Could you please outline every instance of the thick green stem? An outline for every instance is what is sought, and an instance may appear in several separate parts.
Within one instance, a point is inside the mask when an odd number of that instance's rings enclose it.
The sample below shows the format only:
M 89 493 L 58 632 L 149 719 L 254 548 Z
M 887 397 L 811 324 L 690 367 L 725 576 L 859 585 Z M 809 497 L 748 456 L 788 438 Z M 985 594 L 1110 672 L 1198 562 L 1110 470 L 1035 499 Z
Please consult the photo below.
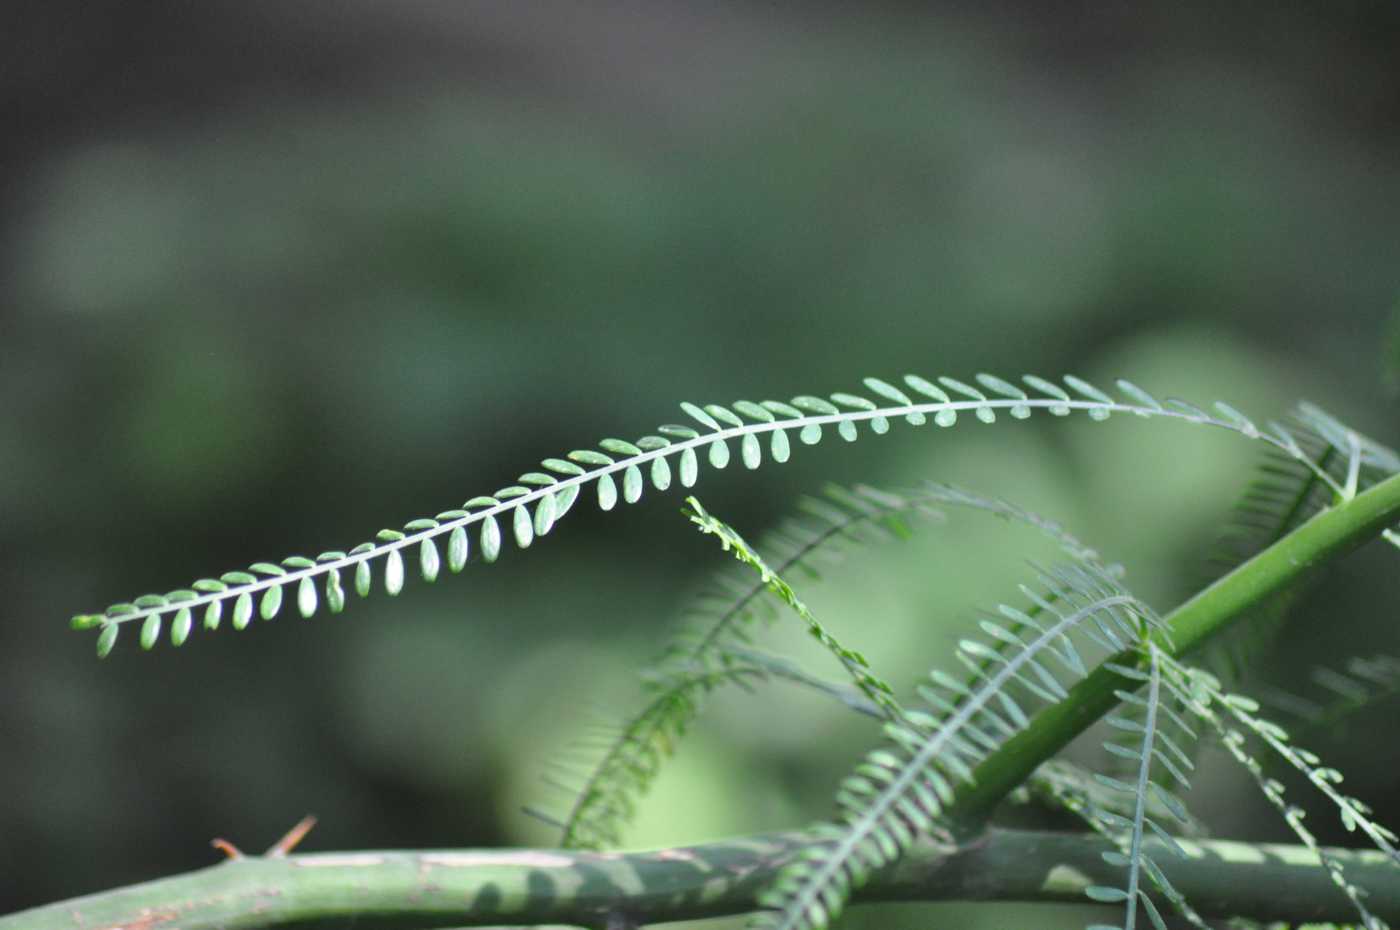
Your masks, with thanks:
M 1218 635 L 1252 608 L 1302 578 L 1307 572 L 1378 536 L 1386 528 L 1400 521 L 1400 475 L 1396 475 L 1321 513 L 1188 600 L 1165 618 L 1167 631 L 1153 637 L 1165 653 L 1179 658 Z M 1136 690 L 1139 684 L 1100 666 L 1069 690 L 1068 697 L 1038 713 L 1029 726 L 1003 744 L 975 770 L 973 783 L 964 787 L 949 810 L 949 817 L 967 831 L 984 825 L 994 807 L 1014 789 L 1025 782 L 1038 766 L 1058 754 L 1069 742 L 1119 704 L 1114 690 Z M 1110 658 L 1109 662 L 1134 665 L 1138 656 L 1130 651 Z
M 338 853 L 237 859 L 195 872 L 46 906 L 0 918 L 0 930 L 113 930 L 117 928 L 204 930 L 281 926 L 315 920 L 360 921 L 404 927 L 567 924 L 598 929 L 752 912 L 757 893 L 774 879 L 780 867 L 816 838 L 805 833 L 763 835 L 699 846 L 643 853 L 583 853 L 553 850 L 482 850 Z M 1084 888 L 1121 878 L 1100 856 L 1110 845 L 1091 835 L 992 830 L 960 849 L 922 841 L 897 863 L 877 874 L 857 895 L 855 901 L 993 901 L 1085 903 Z M 1204 915 L 1294 920 L 1350 920 L 1350 906 L 1306 848 L 1214 841 L 1182 842 L 1188 858 L 1174 861 L 1172 881 Z M 1400 873 L 1381 854 L 1338 850 L 1350 877 L 1371 891 L 1368 903 L 1379 917 L 1400 915 Z M 1148 852 L 1161 858 L 1172 855 L 1151 840 Z

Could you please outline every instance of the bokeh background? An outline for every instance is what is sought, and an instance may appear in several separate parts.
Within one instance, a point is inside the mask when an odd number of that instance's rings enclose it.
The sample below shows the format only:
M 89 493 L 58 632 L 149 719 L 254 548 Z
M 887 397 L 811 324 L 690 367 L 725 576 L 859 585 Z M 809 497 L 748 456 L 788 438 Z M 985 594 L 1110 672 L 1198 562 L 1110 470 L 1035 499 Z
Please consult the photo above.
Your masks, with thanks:
M 11 3 L 0 17 L 0 579 L 0 912 L 213 863 L 212 836 L 261 850 L 308 811 L 322 818 L 304 849 L 549 844 L 554 836 L 520 806 L 564 807 L 538 777 L 584 725 L 631 708 L 639 669 L 662 648 L 692 590 L 728 558 L 686 526 L 673 493 L 603 517 L 584 506 L 529 552 L 327 618 L 279 620 L 142 654 L 127 643 L 102 664 L 67 616 L 259 560 L 344 546 L 503 485 L 543 457 L 679 419 L 675 404 L 851 390 L 864 375 L 1074 372 L 1277 417 L 1304 396 L 1394 445 L 1400 270 L 1400 14 L 1394 4 L 983 4 L 98 2 Z M 828 479 L 897 485 L 934 477 L 1036 506 L 1126 565 L 1137 589 L 1167 609 L 1200 579 L 1203 554 L 1259 456 L 1250 442 L 1183 426 L 1111 420 L 916 431 L 799 451 L 787 466 L 706 473 L 701 497 L 753 539 Z M 833 786 L 870 734 L 807 696 L 763 689 L 752 699 L 719 698 L 647 803 L 631 841 L 641 847 L 799 825 L 828 813 Z M 865 552 L 803 593 L 824 618 L 904 686 L 941 660 L 976 608 L 1010 596 L 1044 547 L 1029 533 L 958 513 L 904 545 Z M 1264 680 L 1285 681 L 1312 663 L 1396 648 L 1394 555 L 1363 551 L 1313 592 Z M 1248 788 L 1209 754 L 1192 806 L 1228 834 L 1271 840 L 1286 835 Z M 1372 735 L 1318 745 L 1383 812 L 1400 813 L 1397 741 Z M 1082 913 L 959 912 L 959 925 L 1082 925 Z M 855 916 L 851 926 L 926 925 L 948 909 Z M 1345 841 L 1319 811 L 1312 826 L 1326 839 Z

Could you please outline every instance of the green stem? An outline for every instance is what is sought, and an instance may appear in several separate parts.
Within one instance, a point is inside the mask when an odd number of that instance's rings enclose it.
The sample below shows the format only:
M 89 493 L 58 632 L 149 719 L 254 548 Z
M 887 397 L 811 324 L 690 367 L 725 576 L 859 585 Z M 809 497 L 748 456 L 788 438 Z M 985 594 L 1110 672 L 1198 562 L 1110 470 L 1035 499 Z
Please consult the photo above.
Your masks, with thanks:
M 1266 599 L 1284 589 L 1314 569 L 1369 541 L 1400 520 L 1400 475 L 1392 476 L 1349 500 L 1324 511 L 1189 599 L 1165 618 L 1168 632 L 1153 635 L 1159 647 L 1170 656 L 1180 657 L 1194 651 Z M 1140 684 L 1110 670 L 1106 664 L 1134 665 L 1139 657 L 1134 651 L 1113 656 L 1070 689 L 1068 697 L 1038 713 L 1031 724 L 986 758 L 975 770 L 973 782 L 961 790 L 947 814 L 964 831 L 974 831 L 984 824 L 998 803 L 1026 780 L 1039 765 L 1058 754 L 1073 739 L 1118 705 L 1115 690 L 1136 690 Z
M 818 838 L 802 833 L 761 835 L 698 846 L 643 853 L 583 853 L 555 850 L 480 850 L 364 852 L 240 858 L 198 871 L 41 907 L 0 918 L 0 930 L 145 928 L 149 930 L 235 930 L 320 920 L 345 922 L 369 918 L 403 927 L 565 924 L 602 929 L 743 913 L 756 909 L 755 898 L 785 863 Z M 856 896 L 855 901 L 997 901 L 1085 903 L 1084 888 L 1118 881 L 1118 870 L 1100 858 L 1111 845 L 1091 835 L 992 830 L 960 849 L 921 841 L 901 861 L 878 873 Z M 1349 921 L 1352 907 L 1306 848 L 1216 841 L 1181 841 L 1188 858 L 1174 861 L 1172 881 L 1204 914 L 1271 920 Z M 1332 851 L 1345 864 L 1350 878 L 1368 887 L 1372 911 L 1385 919 L 1400 915 L 1400 873 L 1378 852 Z M 1157 840 L 1144 844 L 1155 857 L 1171 855 Z

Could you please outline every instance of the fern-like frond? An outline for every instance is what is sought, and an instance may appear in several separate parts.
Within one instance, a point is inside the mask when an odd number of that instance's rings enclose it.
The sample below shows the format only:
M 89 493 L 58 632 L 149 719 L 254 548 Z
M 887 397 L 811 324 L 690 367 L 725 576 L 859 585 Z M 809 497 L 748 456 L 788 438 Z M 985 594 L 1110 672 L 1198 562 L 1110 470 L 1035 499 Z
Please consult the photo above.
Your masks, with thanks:
M 1201 669 L 1189 668 L 1171 659 L 1165 666 L 1187 696 L 1192 713 L 1211 727 L 1227 751 L 1251 776 L 1267 801 L 1277 810 L 1292 833 L 1317 857 L 1332 881 L 1349 899 L 1367 930 L 1386 930 L 1387 924 L 1368 910 L 1364 901 L 1367 893 L 1347 878 L 1344 864 L 1322 848 L 1305 824 L 1303 809 L 1287 802 L 1282 783 L 1266 775 L 1263 764 L 1249 749 L 1247 733 L 1254 735 L 1281 755 L 1288 763 L 1301 771 L 1336 804 L 1348 829 L 1362 828 L 1379 847 L 1393 858 L 1395 837 L 1385 828 L 1370 821 L 1368 808 L 1359 801 L 1342 796 L 1334 787 L 1342 778 L 1334 769 L 1323 768 L 1315 755 L 1287 744 L 1288 735 L 1279 727 L 1254 715 L 1258 706 L 1252 699 L 1223 691 L 1218 678 Z M 1224 715 L 1244 725 L 1244 731 L 1231 725 L 1216 711 L 1222 708 Z
M 1083 677 L 1086 669 L 1069 634 L 1081 632 L 1111 654 L 1139 644 L 1156 617 L 1108 576 L 1079 564 L 1040 574 L 1044 590 L 1025 588 L 1031 603 L 1041 605 L 1044 615 L 1037 619 L 1016 608 L 1005 608 L 1008 624 L 984 623 L 988 637 L 1013 642 L 1012 652 L 1000 655 L 984 640 L 964 639 L 957 649 L 957 659 L 974 672 L 989 656 L 1000 656 L 994 667 L 970 685 L 939 670 L 930 673 L 931 685 L 918 689 L 929 711 L 906 711 L 904 722 L 885 724 L 889 744 L 869 754 L 853 775 L 844 780 L 837 798 L 844 822 L 817 828 L 821 838 L 784 869 L 773 886 L 764 892 L 759 902 L 772 910 L 758 917 L 758 926 L 788 930 L 826 927 L 840 912 L 853 889 L 861 885 L 872 872 L 897 858 L 920 835 L 934 831 L 945 806 L 952 801 L 955 784 L 970 780 L 973 768 L 1006 740 L 1029 724 L 1029 715 L 1008 690 L 1013 681 L 1046 703 L 1058 701 L 1068 693 L 1061 677 Z M 1054 657 L 1061 675 L 1054 674 L 1044 660 Z
M 541 462 L 542 470 L 525 472 L 513 484 L 431 517 L 411 520 L 400 529 L 387 529 L 347 551 L 327 551 L 314 558 L 295 556 L 197 580 L 187 588 L 115 604 L 100 613 L 75 615 L 74 628 L 99 628 L 98 654 L 109 654 L 124 627 L 140 625 L 139 644 L 151 649 L 162 636 L 168 621 L 171 643 L 183 644 L 197 623 L 216 630 L 227 616 L 235 629 L 247 628 L 255 614 L 269 621 L 290 601 L 304 617 L 324 608 L 336 614 L 345 608 L 348 587 L 363 598 L 374 587 L 376 566 L 382 589 L 392 597 L 403 589 L 411 560 L 422 579 L 433 582 L 444 568 L 459 573 L 476 549 L 482 561 L 495 562 L 511 540 L 522 549 L 549 532 L 589 488 L 603 511 L 640 500 L 649 487 L 662 492 L 676 483 L 688 488 L 696 484 L 703 462 L 720 469 L 731 463 L 730 443 L 736 443 L 746 469 L 790 458 L 793 434 L 806 446 L 819 442 L 828 427 L 849 441 L 857 437 L 860 424 L 875 434 L 887 433 L 893 420 L 951 426 L 966 412 L 985 424 L 994 422 L 1000 412 L 1022 420 L 1038 409 L 1062 417 L 1081 410 L 1097 421 L 1118 413 L 1167 418 L 1225 429 L 1268 444 L 1310 467 L 1315 466 L 1287 428 L 1273 423 L 1263 429 L 1228 405 L 1217 402 L 1213 413 L 1174 398 L 1161 401 L 1127 381 L 1117 382 L 1117 398 L 1074 376 L 1065 376 L 1063 386 L 1035 376 L 1023 376 L 1025 388 L 983 373 L 971 384 L 945 376 L 932 381 L 911 374 L 902 380 L 908 390 L 871 377 L 863 382 L 870 396 L 839 392 L 826 399 L 804 394 L 786 402 L 680 405 L 697 426 L 668 425 L 633 442 L 614 438 Z M 1393 453 L 1358 437 L 1318 412 L 1318 429 L 1342 429 L 1355 453 L 1356 473 L 1393 464 Z M 1354 481 L 1334 488 L 1340 494 L 1355 493 Z M 1317 468 L 1320 479 L 1333 484 L 1331 476 Z
M 1100 815 L 1116 821 L 1127 835 L 1126 850 L 1104 854 L 1105 861 L 1126 868 L 1126 886 L 1090 886 L 1086 891 L 1091 899 L 1106 903 L 1124 903 L 1124 921 L 1120 928 L 1094 924 L 1088 930 L 1136 930 L 1139 907 L 1146 914 L 1154 928 L 1165 930 L 1165 923 L 1144 887 L 1144 874 L 1197 927 L 1207 927 L 1172 884 L 1142 843 L 1148 829 L 1171 851 L 1185 858 L 1171 831 L 1148 812 L 1149 796 L 1166 808 L 1175 824 L 1185 825 L 1190 820 L 1180 799 L 1151 776 L 1154 768 L 1165 770 L 1177 785 L 1189 787 L 1187 772 L 1194 766 L 1180 744 L 1183 739 L 1194 741 L 1196 733 L 1171 710 L 1164 698 L 1171 685 L 1163 683 L 1161 650 L 1150 639 L 1146 644 L 1147 671 L 1114 664 L 1115 672 L 1143 683 L 1143 695 L 1121 690 L 1115 692 L 1120 701 L 1141 708 L 1140 719 L 1111 714 L 1106 722 L 1130 735 L 1128 743 L 1106 742 L 1105 748 L 1134 762 L 1135 777 L 1131 783 L 1102 775 L 1096 776 L 1104 786 L 1132 800 L 1132 814 L 1126 819 L 1105 812 Z

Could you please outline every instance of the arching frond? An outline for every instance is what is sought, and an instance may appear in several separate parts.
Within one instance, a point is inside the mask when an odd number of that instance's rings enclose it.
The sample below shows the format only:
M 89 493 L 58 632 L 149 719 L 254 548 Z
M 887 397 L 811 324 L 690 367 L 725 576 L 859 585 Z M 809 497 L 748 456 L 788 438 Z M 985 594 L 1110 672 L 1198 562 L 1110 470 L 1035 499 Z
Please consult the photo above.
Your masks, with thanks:
M 664 491 L 676 484 L 693 487 L 703 464 L 722 469 L 731 462 L 730 443 L 737 443 L 746 469 L 790 458 L 793 434 L 805 446 L 819 442 L 828 428 L 849 440 L 857 437 L 861 426 L 878 435 L 888 431 L 893 420 L 951 427 L 963 413 L 990 424 L 1002 413 L 1021 420 L 1037 409 L 1062 418 L 1080 410 L 1099 421 L 1120 412 L 1214 426 L 1268 444 L 1312 469 L 1331 487 L 1334 479 L 1314 463 L 1288 429 L 1275 423 L 1262 428 L 1228 405 L 1217 402 L 1212 413 L 1180 400 L 1160 400 L 1127 381 L 1117 381 L 1118 398 L 1072 375 L 1059 384 L 1029 375 L 1022 378 L 1025 388 L 983 373 L 971 384 L 945 376 L 932 381 L 909 374 L 902 388 L 872 377 L 863 382 L 870 396 L 839 392 L 826 399 L 803 394 L 790 400 L 680 406 L 695 425 L 666 425 L 634 442 L 613 438 L 541 462 L 541 470 L 524 472 L 513 484 L 428 518 L 412 519 L 400 529 L 387 529 L 347 551 L 328 551 L 315 557 L 295 556 L 197 580 L 187 588 L 116 604 L 99 613 L 75 615 L 74 628 L 99 628 L 98 654 L 109 654 L 124 627 L 139 626 L 139 644 L 148 649 L 161 639 L 168 622 L 171 643 L 184 643 L 196 625 L 215 630 L 227 618 L 235 629 L 247 628 L 255 614 L 269 621 L 290 601 L 302 616 L 344 610 L 348 588 L 365 597 L 377 583 L 390 596 L 399 594 L 409 573 L 409 560 L 423 581 L 436 581 L 443 567 L 459 573 L 476 551 L 482 561 L 495 562 L 510 542 L 523 549 L 548 532 L 570 511 L 583 491 L 590 490 L 603 511 L 640 500 L 648 488 Z M 1329 435 L 1340 430 L 1355 459 L 1346 482 L 1332 489 L 1344 497 L 1354 491 L 1369 470 L 1393 466 L 1394 454 L 1342 427 L 1326 415 L 1308 408 L 1309 422 Z
M 897 858 L 918 836 L 933 831 L 957 784 L 968 780 L 976 764 L 1029 723 L 1029 714 L 1007 690 L 1014 681 L 1038 699 L 1055 703 L 1068 693 L 1062 678 L 1077 679 L 1087 671 L 1070 634 L 1079 632 L 1111 654 L 1137 645 L 1157 621 L 1152 612 L 1121 588 L 1111 576 L 1079 563 L 1041 574 L 1041 588 L 1024 588 L 1031 603 L 1040 605 L 1044 613 L 1038 619 L 1015 607 L 1004 608 L 1005 623 L 984 622 L 984 630 L 991 639 L 1012 642 L 1010 653 L 997 653 L 985 640 L 963 639 L 956 657 L 971 670 L 979 671 L 983 660 L 995 656 L 996 662 L 970 685 L 937 669 L 930 674 L 931 684 L 918 689 L 927 711 L 906 713 L 905 722 L 886 724 L 887 745 L 873 752 L 842 785 L 837 797 L 843 822 L 818 827 L 821 838 L 781 872 L 777 882 L 760 896 L 760 903 L 773 910 L 758 917 L 758 927 L 809 930 L 826 926 L 839 914 L 853 889 L 861 885 L 872 872 Z M 1058 676 L 1046 662 L 1053 657 Z

